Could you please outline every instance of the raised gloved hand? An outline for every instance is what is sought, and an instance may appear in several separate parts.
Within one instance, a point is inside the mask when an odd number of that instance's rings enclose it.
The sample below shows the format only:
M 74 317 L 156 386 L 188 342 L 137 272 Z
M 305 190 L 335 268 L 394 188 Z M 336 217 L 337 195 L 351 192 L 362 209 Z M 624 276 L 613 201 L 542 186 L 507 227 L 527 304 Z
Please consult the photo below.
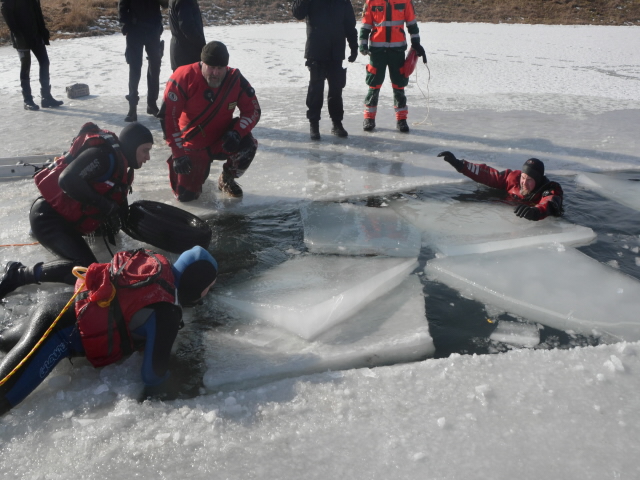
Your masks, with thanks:
M 229 130 L 223 135 L 222 139 L 223 143 L 222 147 L 226 152 L 233 153 L 238 151 L 240 145 L 241 139 L 240 134 L 235 130 Z
M 351 53 L 348 58 L 348 62 L 351 63 L 355 62 L 356 59 L 358 54 L 358 50 L 354 48 L 354 49 L 351 50 Z
M 535 221 L 539 220 L 541 216 L 541 212 L 539 208 L 532 206 L 524 205 L 520 205 L 515 208 L 514 213 L 519 217 L 524 218 L 528 220 Z
M 426 53 L 424 49 L 419 42 L 420 41 L 413 41 L 412 43 L 412 47 L 416 52 L 417 56 L 423 58 L 423 63 L 426 64 L 427 62 L 427 58 Z
M 184 155 L 173 159 L 173 169 L 176 174 L 180 174 L 187 175 L 191 173 L 192 166 L 191 161 L 188 155 Z
M 370 52 L 368 48 L 368 45 L 364 45 L 362 43 L 359 47 L 359 50 L 362 55 L 366 55 L 365 56 L 370 54 Z
M 454 154 L 448 151 L 443 151 L 436 156 L 443 157 L 446 162 L 447 162 L 459 172 L 462 172 L 464 168 L 464 162 L 456 158 Z

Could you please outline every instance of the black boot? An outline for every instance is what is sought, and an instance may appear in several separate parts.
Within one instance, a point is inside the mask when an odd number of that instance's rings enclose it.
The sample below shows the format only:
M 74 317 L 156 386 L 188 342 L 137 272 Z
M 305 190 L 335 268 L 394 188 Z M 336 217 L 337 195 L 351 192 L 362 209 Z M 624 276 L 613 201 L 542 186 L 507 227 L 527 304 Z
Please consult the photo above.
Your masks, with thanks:
M 156 102 L 154 101 L 152 102 L 148 102 L 147 107 L 147 114 L 154 116 L 154 117 L 158 115 L 159 111 L 159 109 Z
M 363 130 L 366 131 L 372 131 L 375 127 L 376 126 L 375 119 L 369 118 L 365 118 L 363 124 Z
M 411 130 L 410 129 L 405 119 L 402 119 L 397 121 L 397 125 L 396 126 L 397 130 L 403 133 L 407 133 Z
M 137 120 L 137 111 L 138 97 L 132 97 L 128 95 L 124 97 L 128 100 L 129 104 L 129 110 L 127 115 L 124 120 L 126 122 L 136 122 Z
M 341 121 L 333 121 L 333 126 L 331 132 L 333 135 L 344 138 L 348 136 L 348 132 L 344 129 Z
M 320 140 L 321 138 L 319 128 L 319 121 L 310 121 L 310 139 L 313 140 Z
M 27 110 L 35 111 L 39 110 L 39 106 L 38 105 L 34 103 L 33 98 L 30 94 L 29 96 L 24 98 L 24 109 Z
M 55 108 L 59 107 L 64 103 L 63 101 L 55 100 L 52 96 L 50 92 L 51 86 L 41 89 L 41 98 L 42 96 L 41 104 L 42 108 Z
M 218 182 L 218 186 L 219 190 L 227 194 L 232 197 L 237 198 L 242 197 L 243 193 L 242 189 L 239 184 L 237 184 L 233 175 L 223 170 L 219 178 Z
M 11 261 L 6 264 L 4 274 L 0 280 L 0 298 L 4 298 L 8 294 L 14 291 L 15 289 L 25 285 L 38 283 L 36 280 L 34 271 L 36 267 L 42 266 L 42 262 L 33 267 L 27 267 L 19 262 Z

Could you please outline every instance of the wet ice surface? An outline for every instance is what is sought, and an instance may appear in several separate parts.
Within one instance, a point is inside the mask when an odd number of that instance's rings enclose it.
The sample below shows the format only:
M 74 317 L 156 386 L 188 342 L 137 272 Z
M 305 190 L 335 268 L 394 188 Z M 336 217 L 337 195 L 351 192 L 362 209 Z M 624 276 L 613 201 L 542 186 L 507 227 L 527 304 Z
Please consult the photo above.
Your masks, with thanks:
M 561 478 L 633 478 L 638 476 L 637 440 L 640 428 L 640 407 L 637 401 L 640 348 L 637 342 L 588 347 L 598 339 L 542 326 L 539 345 L 521 351 L 487 339 L 505 322 L 531 322 L 494 305 L 465 299 L 455 290 L 416 274 L 408 277 L 409 286 L 384 306 L 391 309 L 397 300 L 397 317 L 372 304 L 310 343 L 272 325 L 231 316 L 211 295 L 204 306 L 189 314 L 176 346 L 174 380 L 191 384 L 190 399 L 141 402 L 140 354 L 98 371 L 81 359 L 63 363 L 32 396 L 0 421 L 0 471 L 4 478 L 97 478 L 135 476 L 142 478 L 400 478 L 447 477 L 538 478 L 543 470 Z M 471 161 L 514 169 L 531 155 L 545 160 L 549 177 L 559 175 L 567 193 L 567 222 L 597 231 L 597 240 L 579 250 L 611 268 L 638 278 L 638 213 L 607 200 L 593 201 L 595 193 L 573 186 L 574 173 L 638 169 L 637 128 L 640 112 L 638 28 L 451 24 L 421 24 L 431 74 L 421 66 L 408 88 L 411 134 L 402 136 L 394 130 L 389 85 L 383 86 L 376 133 L 367 135 L 360 129 L 365 58 L 349 66 L 345 102 L 348 141 L 329 136 L 329 118 L 321 120 L 322 142 L 309 143 L 304 102 L 308 73 L 303 65 L 304 24 L 210 28 L 206 37 L 223 39 L 231 49 L 232 64 L 240 68 L 257 91 L 264 114 L 255 134 L 260 143 L 259 154 L 241 182 L 246 194 L 241 203 L 221 198 L 211 181 L 201 201 L 188 208 L 212 219 L 216 237 L 212 250 L 221 264 L 220 289 L 245 282 L 305 252 L 299 210 L 310 201 L 348 200 L 355 205 L 380 204 L 380 198 L 400 191 L 417 195 L 417 199 L 442 200 L 459 194 L 442 186 L 460 182 L 460 191 L 470 193 L 464 179 L 435 155 L 446 148 Z M 119 132 L 125 112 L 124 36 L 116 36 L 54 42 L 51 48 L 53 94 L 61 97 L 64 86 L 80 81 L 91 85 L 92 97 L 66 101 L 61 110 L 22 111 L 15 50 L 0 47 L 0 89 L 4 98 L 0 132 L 1 157 L 62 152 L 85 120 Z M 37 194 L 31 180 L 3 183 L 1 244 L 30 243 L 26 212 Z M 168 155 L 156 121 L 140 112 L 140 121 L 152 128 L 156 142 L 151 161 L 137 176 L 133 196 L 170 202 L 165 161 Z M 392 362 L 430 355 L 424 315 L 438 356 L 462 350 L 455 336 L 468 337 L 466 352 L 504 351 L 499 355 L 458 355 L 369 369 L 374 350 L 384 349 Z M 10 298 L 1 318 L 4 325 L 27 316 L 32 306 L 51 290 L 35 285 Z M 52 258 L 37 245 L 1 249 L 1 262 L 18 258 L 29 264 Z M 242 390 L 228 383 L 250 384 L 260 375 L 278 379 Z M 99 239 L 94 243 L 98 258 L 105 261 L 110 257 Z M 361 327 L 357 314 L 375 323 L 371 332 Z M 423 246 L 421 267 L 436 254 Z M 139 244 L 120 235 L 120 247 L 131 248 Z M 425 301 L 417 305 L 415 291 L 418 278 Z M 344 361 L 360 368 L 320 373 L 327 369 L 344 368 Z M 221 167 L 213 164 L 213 180 Z

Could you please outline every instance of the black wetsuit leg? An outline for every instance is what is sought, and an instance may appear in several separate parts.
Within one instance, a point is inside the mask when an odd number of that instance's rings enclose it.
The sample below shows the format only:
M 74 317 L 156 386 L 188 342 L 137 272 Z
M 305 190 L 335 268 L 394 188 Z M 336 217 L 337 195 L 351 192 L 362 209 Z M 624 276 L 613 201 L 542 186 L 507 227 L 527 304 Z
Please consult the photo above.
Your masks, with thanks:
M 48 250 L 62 259 L 71 260 L 72 266 L 82 266 L 87 267 L 92 263 L 96 263 L 97 259 L 81 234 L 75 228 L 53 209 L 50 204 L 40 197 L 32 205 L 29 218 L 32 231 L 36 239 Z M 60 281 L 51 279 L 43 281 Z M 73 278 L 70 283 L 73 284 Z
M 0 387 L 0 416 L 18 404 L 37 387 L 63 358 L 83 355 L 84 351 L 76 325 L 75 311 L 73 306 L 67 310 L 45 341 L 40 344 L 29 359 L 21 366 L 14 371 L 19 364 L 32 350 L 63 309 L 69 299 L 68 293 L 53 295 L 37 308 L 30 320 L 20 340 L 0 362 L 0 381 L 5 381 Z

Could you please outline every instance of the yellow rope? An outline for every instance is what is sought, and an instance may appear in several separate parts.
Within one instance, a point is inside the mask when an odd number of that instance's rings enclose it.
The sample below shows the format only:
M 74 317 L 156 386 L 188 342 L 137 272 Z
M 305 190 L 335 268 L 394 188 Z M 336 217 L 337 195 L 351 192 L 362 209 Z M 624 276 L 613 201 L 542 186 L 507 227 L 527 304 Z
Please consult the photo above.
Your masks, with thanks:
M 46 339 L 61 318 L 66 312 L 72 304 L 80 291 L 81 291 L 85 284 L 85 275 L 88 268 L 82 267 L 74 267 L 72 271 L 75 276 L 83 281 L 79 288 L 78 288 L 57 317 L 52 323 L 42 337 L 31 350 L 9 374 L 0 381 L 0 386 L 7 382 L 28 360 Z

